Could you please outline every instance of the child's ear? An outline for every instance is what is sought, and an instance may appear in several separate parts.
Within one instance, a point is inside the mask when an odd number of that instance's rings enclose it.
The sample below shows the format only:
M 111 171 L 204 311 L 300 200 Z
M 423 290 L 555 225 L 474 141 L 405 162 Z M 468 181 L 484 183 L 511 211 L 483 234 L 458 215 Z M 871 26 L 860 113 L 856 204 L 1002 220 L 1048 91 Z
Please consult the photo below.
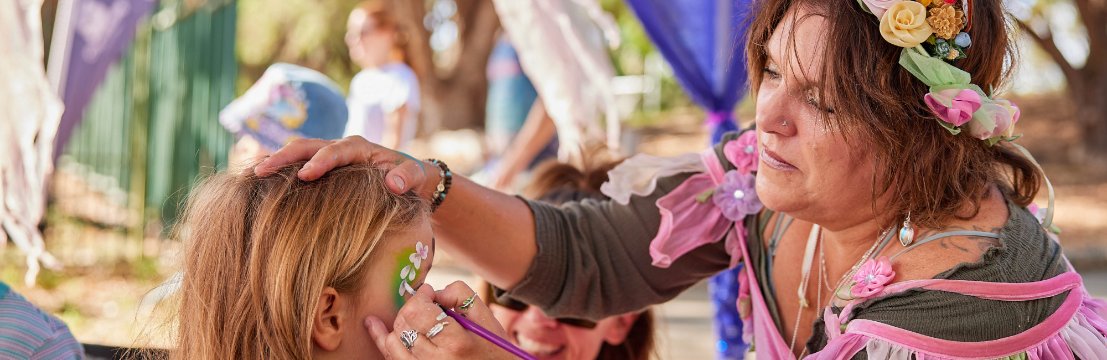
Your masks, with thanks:
M 603 334 L 605 343 L 616 345 L 622 344 L 625 340 L 634 324 L 639 317 L 639 313 L 634 312 L 612 317 L 611 320 L 615 321 L 615 324 L 607 329 L 607 331 Z
M 348 319 L 344 307 L 348 305 L 333 287 L 326 287 L 321 294 L 316 309 L 312 322 L 312 340 L 318 347 L 325 351 L 335 351 L 341 343 L 343 327 L 349 327 Z

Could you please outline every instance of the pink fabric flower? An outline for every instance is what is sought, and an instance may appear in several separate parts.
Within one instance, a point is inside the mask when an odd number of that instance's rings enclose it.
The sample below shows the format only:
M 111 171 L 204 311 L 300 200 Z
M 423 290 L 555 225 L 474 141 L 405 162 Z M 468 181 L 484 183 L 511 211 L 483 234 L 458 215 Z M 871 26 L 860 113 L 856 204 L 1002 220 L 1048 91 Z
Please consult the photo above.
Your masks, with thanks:
M 924 98 L 926 104 L 941 120 L 956 126 L 960 126 L 971 120 L 974 113 L 982 106 L 980 94 L 972 90 L 966 89 L 952 88 L 926 94 Z
M 862 299 L 870 297 L 881 292 L 887 284 L 889 284 L 895 276 L 890 260 L 885 255 L 875 259 L 870 259 L 864 263 L 858 271 L 853 276 L 854 284 L 851 289 L 851 296 Z
M 741 174 L 737 171 L 732 170 L 725 174 L 723 183 L 719 184 L 712 196 L 713 203 L 720 209 L 724 217 L 732 221 L 741 221 L 748 215 L 753 214 L 761 210 L 762 206 L 756 193 L 755 188 L 755 177 L 750 174 Z
M 980 110 L 974 114 L 971 122 L 969 122 L 969 133 L 974 137 L 982 140 L 986 140 L 995 136 L 1005 134 L 1008 128 L 1017 121 L 1020 112 L 1018 108 L 1006 100 L 998 100 L 983 104 Z
M 1011 115 L 1009 123 L 1008 122 L 1004 128 L 1000 128 L 1000 124 L 997 120 L 997 125 L 996 134 L 1001 134 L 1005 137 L 1009 137 L 1013 136 L 1014 127 L 1021 115 L 1021 110 L 1016 105 L 1005 99 L 994 100 L 997 105 L 1004 107 Z
M 1036 203 L 1032 203 L 1027 206 L 1027 210 L 1037 219 L 1040 224 L 1045 222 L 1044 221 L 1046 210 L 1045 208 L 1040 208 Z
M 756 171 L 759 163 L 759 155 L 757 151 L 757 138 L 756 131 L 747 131 L 736 139 L 725 144 L 723 151 L 725 157 L 736 167 L 737 171 L 744 174 Z
M 884 14 L 890 7 L 896 3 L 903 1 L 904 0 L 863 0 L 864 3 L 869 10 L 878 18 L 882 18 Z

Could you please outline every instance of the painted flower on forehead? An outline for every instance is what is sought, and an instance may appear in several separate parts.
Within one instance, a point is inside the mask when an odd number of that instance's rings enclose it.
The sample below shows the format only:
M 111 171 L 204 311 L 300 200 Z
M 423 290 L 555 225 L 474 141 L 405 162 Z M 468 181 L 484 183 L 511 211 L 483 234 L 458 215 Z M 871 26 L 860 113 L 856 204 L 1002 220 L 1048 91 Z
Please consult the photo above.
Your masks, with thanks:
M 943 121 L 955 126 L 960 126 L 971 120 L 974 112 L 978 110 L 982 105 L 980 95 L 975 91 L 970 89 L 952 88 L 929 93 L 924 96 L 924 101 L 929 108 Z
M 421 260 L 424 260 L 428 258 L 430 249 L 429 246 L 424 245 L 421 241 L 416 243 L 415 253 L 411 254 L 412 262 L 418 264 L 415 266 L 419 267 L 421 263 Z M 419 258 L 419 262 L 416 262 L 415 258 Z
M 761 210 L 762 206 L 756 193 L 755 188 L 755 177 L 750 174 L 742 174 L 737 171 L 733 170 L 725 173 L 723 182 L 717 186 L 712 196 L 713 203 L 719 208 L 725 218 L 732 221 L 741 221 L 745 216 L 756 213 Z
M 881 18 L 887 10 L 895 4 L 905 0 L 863 0 L 863 2 L 870 12 L 877 16 L 877 18 Z
M 851 294 L 854 298 L 865 299 L 881 292 L 885 286 L 889 284 L 895 276 L 895 273 L 888 257 L 882 255 L 881 257 L 867 260 L 858 270 L 853 276 L 853 280 L 854 284 L 851 289 Z
M 948 4 L 943 6 L 929 9 L 929 17 L 927 17 L 927 22 L 933 30 L 935 35 L 940 38 L 947 39 L 953 39 L 960 31 L 964 26 L 964 13 Z
M 757 148 L 757 138 L 756 131 L 747 131 L 736 139 L 727 143 L 724 147 L 723 152 L 725 157 L 729 161 L 736 167 L 737 171 L 744 174 L 756 171 L 759 163 Z
M 883 38 L 894 45 L 907 48 L 916 46 L 927 40 L 933 32 L 927 21 L 927 13 L 926 8 L 923 4 L 913 1 L 900 1 L 891 6 L 880 19 L 880 31 Z

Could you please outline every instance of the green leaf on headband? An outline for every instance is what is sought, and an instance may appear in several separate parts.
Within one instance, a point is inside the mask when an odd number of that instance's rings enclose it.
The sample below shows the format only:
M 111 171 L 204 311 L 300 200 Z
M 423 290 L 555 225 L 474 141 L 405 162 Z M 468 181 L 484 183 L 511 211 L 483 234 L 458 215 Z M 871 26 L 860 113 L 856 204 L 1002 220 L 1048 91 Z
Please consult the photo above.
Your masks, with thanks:
M 958 127 L 954 126 L 951 124 L 941 120 L 937 120 L 937 121 L 941 126 L 947 130 L 953 135 L 958 135 L 961 131 Z
M 974 91 L 983 98 L 991 99 L 978 85 L 967 83 L 962 83 L 958 84 L 950 84 L 942 85 L 930 86 L 929 91 L 934 94 L 943 90 L 952 89 L 969 89 Z
M 871 14 L 873 14 L 875 15 L 862 0 L 857 0 L 857 2 L 863 10 Z
M 947 63 L 943 60 L 929 56 L 922 47 L 915 47 L 902 49 L 899 61 L 900 65 L 925 84 L 932 87 L 944 85 L 967 84 L 971 83 L 971 78 L 970 74 Z

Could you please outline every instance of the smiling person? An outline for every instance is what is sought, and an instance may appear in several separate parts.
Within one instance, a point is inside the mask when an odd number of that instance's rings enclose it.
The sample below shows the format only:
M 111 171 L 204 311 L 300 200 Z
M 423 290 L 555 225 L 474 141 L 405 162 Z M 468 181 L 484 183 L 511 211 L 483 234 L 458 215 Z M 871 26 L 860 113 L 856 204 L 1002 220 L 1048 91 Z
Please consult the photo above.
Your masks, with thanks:
M 608 317 L 596 321 L 568 318 L 556 318 L 548 316 L 539 308 L 507 296 L 494 297 L 492 287 L 486 284 L 481 293 L 495 317 L 503 326 L 509 338 L 523 349 L 543 359 L 647 360 L 654 354 L 654 319 L 651 309 L 635 311 Z M 553 161 L 543 163 L 537 167 L 529 183 L 522 191 L 523 196 L 555 205 L 587 199 L 606 200 L 599 188 L 607 179 L 607 172 L 618 163 L 604 160 L 598 152 L 585 153 L 583 166 L 579 168 L 569 164 Z
M 336 169 L 315 182 L 304 182 L 294 177 L 301 164 L 292 164 L 265 178 L 249 174 L 218 173 L 195 189 L 176 233 L 186 244 L 179 295 L 177 346 L 169 355 L 175 359 L 382 359 L 381 349 L 417 346 L 421 352 L 456 343 L 482 345 L 487 343 L 471 341 L 452 319 L 444 318 L 423 322 L 399 309 L 403 305 L 445 315 L 435 304 L 456 307 L 475 292 L 458 282 L 438 292 L 422 284 L 432 265 L 435 249 L 426 202 L 410 194 L 397 196 L 384 189 L 384 171 L 362 163 Z M 374 342 L 365 327 L 387 333 L 384 324 L 420 330 L 407 342 Z M 468 310 L 481 325 L 503 333 L 482 304 Z M 499 350 L 469 346 L 468 355 L 480 357 Z M 441 322 L 443 330 L 430 336 L 427 332 Z
M 1050 234 L 1052 210 L 1039 218 L 1029 208 L 1045 179 L 1032 157 L 1012 141 L 1019 108 L 996 97 L 1012 61 L 1001 1 L 864 0 L 860 2 L 767 0 L 757 2 L 747 48 L 756 102 L 756 128 L 727 136 L 721 144 L 702 153 L 668 158 L 637 155 L 615 168 L 603 189 L 610 201 L 587 200 L 554 206 L 497 193 L 423 163 L 355 137 L 337 141 L 303 140 L 288 145 L 254 169 L 263 175 L 287 162 L 312 159 L 298 175 L 312 181 L 337 165 L 361 162 L 388 164 L 388 188 L 398 194 L 410 190 L 441 205 L 430 220 L 442 247 L 511 297 L 538 306 L 548 317 L 602 319 L 669 300 L 698 281 L 744 261 L 738 305 L 760 358 L 829 358 L 1107 358 L 1107 304 L 1091 298 Z

